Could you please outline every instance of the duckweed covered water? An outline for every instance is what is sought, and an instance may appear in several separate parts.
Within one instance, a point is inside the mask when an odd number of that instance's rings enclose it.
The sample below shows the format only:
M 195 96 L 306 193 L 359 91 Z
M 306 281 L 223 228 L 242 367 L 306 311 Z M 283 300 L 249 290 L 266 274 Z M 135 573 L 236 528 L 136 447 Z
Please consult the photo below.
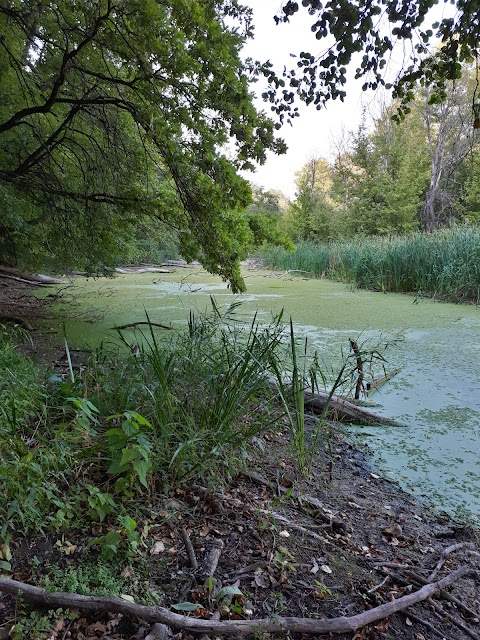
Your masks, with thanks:
M 401 368 L 401 372 L 370 398 L 380 405 L 375 411 L 394 417 L 407 426 L 403 428 L 352 428 L 358 440 L 368 445 L 377 468 L 409 490 L 434 502 L 436 506 L 456 515 L 480 520 L 480 371 L 478 364 L 480 353 L 480 310 L 474 306 L 446 304 L 399 294 L 384 294 L 350 289 L 343 284 L 321 280 L 270 277 L 266 274 L 246 274 L 247 294 L 234 297 L 219 279 L 198 269 L 193 272 L 182 270 L 170 275 L 149 274 L 120 276 L 114 279 L 85 280 L 79 277 L 75 283 L 76 318 L 67 321 L 66 330 L 72 344 L 93 346 L 115 334 L 111 327 L 145 320 L 145 311 L 153 321 L 178 326 L 185 323 L 190 310 L 206 310 L 210 305 L 210 296 L 214 295 L 218 306 L 236 300 L 244 302 L 237 312 L 248 321 L 257 311 L 259 320 L 267 322 L 284 308 L 286 320 L 292 315 L 297 334 L 307 336 L 310 346 L 318 349 L 326 369 L 337 367 L 342 349 L 347 352 L 349 337 L 371 345 L 391 343 L 386 352 L 388 369 Z

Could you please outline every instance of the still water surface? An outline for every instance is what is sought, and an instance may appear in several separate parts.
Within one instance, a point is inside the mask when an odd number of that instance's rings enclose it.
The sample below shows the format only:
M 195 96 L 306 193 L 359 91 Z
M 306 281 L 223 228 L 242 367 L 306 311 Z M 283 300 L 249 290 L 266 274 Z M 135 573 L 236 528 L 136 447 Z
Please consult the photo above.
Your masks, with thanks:
M 246 273 L 247 294 L 234 297 L 219 279 L 198 269 L 193 272 L 184 269 L 170 275 L 149 274 L 120 276 L 114 279 L 76 280 L 77 317 L 66 323 L 70 343 L 94 345 L 113 333 L 111 327 L 144 320 L 146 310 L 153 322 L 171 323 L 175 326 L 185 323 L 191 309 L 204 310 L 210 306 L 210 296 L 214 296 L 218 305 L 242 301 L 239 313 L 248 319 L 257 311 L 259 321 L 267 322 L 284 308 L 286 318 L 292 315 L 297 335 L 307 335 L 309 344 L 318 349 L 326 368 L 338 366 L 342 349 L 347 352 L 350 336 L 371 346 L 390 343 L 386 353 L 387 369 L 401 368 L 399 374 L 370 398 L 380 405 L 374 411 L 397 418 L 406 428 L 353 428 L 352 432 L 359 441 L 368 444 L 375 466 L 385 475 L 398 481 L 405 488 L 432 501 L 438 507 L 454 514 L 480 520 L 480 310 L 473 306 L 448 304 L 401 295 L 352 290 L 343 284 L 320 280 L 272 277 L 266 274 Z

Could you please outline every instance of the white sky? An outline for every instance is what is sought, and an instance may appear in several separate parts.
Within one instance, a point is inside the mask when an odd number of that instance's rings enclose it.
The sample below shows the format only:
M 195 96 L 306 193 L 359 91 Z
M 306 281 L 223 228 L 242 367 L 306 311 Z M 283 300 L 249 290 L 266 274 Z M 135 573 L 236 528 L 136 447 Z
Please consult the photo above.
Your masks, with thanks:
M 292 199 L 295 193 L 294 173 L 300 169 L 312 155 L 332 159 L 332 141 L 346 132 L 357 130 L 364 108 L 368 118 L 378 116 L 380 101 L 385 98 L 384 92 L 362 92 L 361 87 L 364 81 L 354 79 L 356 65 L 354 60 L 348 69 L 347 97 L 343 103 L 338 100 L 330 101 L 319 111 L 312 105 L 306 106 L 297 99 L 295 105 L 299 107 L 301 115 L 292 121 L 292 126 L 286 123 L 278 133 L 288 144 L 288 152 L 280 157 L 270 152 L 265 164 L 259 167 L 255 173 L 247 172 L 242 173 L 246 179 L 267 189 L 278 189 Z M 285 64 L 289 68 L 295 64 L 295 59 L 290 57 L 290 53 L 298 54 L 304 50 L 316 55 L 325 48 L 325 42 L 317 41 L 311 31 L 312 17 L 301 7 L 299 12 L 292 17 L 290 23 L 275 25 L 273 15 L 279 14 L 282 4 L 281 0 L 248 0 L 254 12 L 255 38 L 247 43 L 243 51 L 245 56 L 263 61 L 270 60 L 277 72 L 282 72 Z M 259 82 L 251 88 L 258 94 L 256 105 L 260 109 L 270 113 L 270 105 L 261 99 L 262 88 Z M 441 19 L 445 5 L 439 3 L 429 21 Z M 399 68 L 404 61 L 403 50 L 395 55 L 403 59 L 392 60 L 388 67 Z
M 325 108 L 318 110 L 312 105 L 306 106 L 297 99 L 295 105 L 299 107 L 301 115 L 292 121 L 292 126 L 286 123 L 278 133 L 287 142 L 288 152 L 281 157 L 269 152 L 266 163 L 254 173 L 243 173 L 245 178 L 268 189 L 278 189 L 292 199 L 295 191 L 294 180 L 294 173 L 302 167 L 312 154 L 329 159 L 332 145 L 332 138 L 341 134 L 342 127 L 348 131 L 356 129 L 360 122 L 363 105 L 369 106 L 361 90 L 362 81 L 355 81 L 353 77 L 348 80 L 346 101 L 342 103 L 338 100 L 329 102 Z M 254 12 L 255 37 L 244 49 L 244 55 L 263 61 L 269 59 L 277 72 L 295 65 L 295 60 L 288 54 L 299 53 L 305 50 L 315 54 L 324 48 L 324 44 L 317 41 L 311 31 L 312 19 L 304 9 L 291 18 L 291 23 L 275 25 L 273 17 L 279 10 L 282 3 L 278 0 L 249 0 Z M 269 113 L 270 105 L 262 100 L 260 83 L 252 87 L 254 92 L 258 94 L 257 107 Z M 348 69 L 353 74 L 355 69 Z

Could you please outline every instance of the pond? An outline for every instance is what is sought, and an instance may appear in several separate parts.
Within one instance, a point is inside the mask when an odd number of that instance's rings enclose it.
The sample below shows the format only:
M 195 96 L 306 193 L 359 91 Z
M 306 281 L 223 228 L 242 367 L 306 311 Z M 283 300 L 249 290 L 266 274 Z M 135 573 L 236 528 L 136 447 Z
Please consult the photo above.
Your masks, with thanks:
M 357 441 L 368 445 L 375 467 L 383 474 L 417 495 L 426 497 L 438 507 L 457 516 L 480 521 L 480 355 L 480 311 L 474 306 L 447 304 L 411 296 L 354 290 L 343 284 L 329 281 L 277 276 L 260 272 L 246 272 L 247 294 L 233 296 L 221 280 L 199 269 L 179 269 L 173 274 L 122 275 L 114 279 L 87 280 L 78 277 L 73 288 L 77 314 L 65 324 L 71 344 L 95 345 L 108 336 L 114 337 L 113 326 L 145 320 L 146 311 L 152 321 L 177 326 L 185 323 L 191 309 L 204 310 L 210 306 L 210 296 L 214 296 L 218 305 L 242 301 L 239 313 L 249 320 L 257 311 L 259 320 L 267 322 L 284 308 L 286 320 L 292 315 L 297 335 L 307 335 L 310 346 L 317 348 L 327 369 L 338 367 L 341 351 L 349 351 L 349 337 L 371 346 L 390 344 L 385 353 L 389 369 L 400 368 L 400 372 L 370 398 L 380 405 L 373 410 L 395 418 L 407 426 L 400 428 L 353 428 L 349 431 Z

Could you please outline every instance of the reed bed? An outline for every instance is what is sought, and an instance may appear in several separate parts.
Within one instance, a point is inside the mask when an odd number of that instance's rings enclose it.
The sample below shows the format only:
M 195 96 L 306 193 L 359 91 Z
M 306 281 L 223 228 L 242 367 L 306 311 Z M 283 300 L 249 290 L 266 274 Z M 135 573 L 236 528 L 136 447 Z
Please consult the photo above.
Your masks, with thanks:
M 357 238 L 351 241 L 340 241 L 327 244 L 301 243 L 293 254 L 278 247 L 269 247 L 262 252 L 262 259 L 268 268 L 307 271 L 314 277 L 326 277 L 354 284 L 360 288 L 389 292 L 413 293 L 455 302 L 480 302 L 480 228 L 473 226 L 456 226 L 429 234 L 419 233 L 406 236 L 383 238 Z

